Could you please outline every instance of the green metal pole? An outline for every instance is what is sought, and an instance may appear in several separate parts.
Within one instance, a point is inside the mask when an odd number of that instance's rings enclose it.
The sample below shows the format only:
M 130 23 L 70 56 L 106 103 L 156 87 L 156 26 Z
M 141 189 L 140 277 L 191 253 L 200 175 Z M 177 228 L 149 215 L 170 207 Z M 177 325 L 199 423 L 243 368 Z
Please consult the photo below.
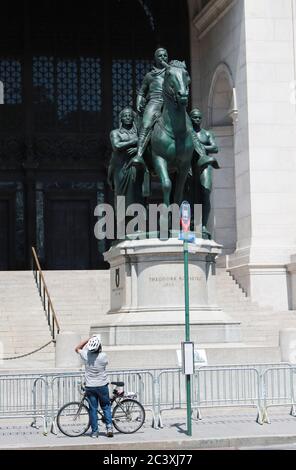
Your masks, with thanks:
M 183 246 L 184 250 L 184 279 L 185 301 L 185 340 L 190 342 L 190 330 L 189 309 L 189 287 L 188 264 L 188 242 L 186 238 L 187 234 L 186 232 Z M 192 432 L 191 409 L 191 376 L 186 374 L 186 385 L 187 407 L 187 432 L 188 436 L 192 436 Z

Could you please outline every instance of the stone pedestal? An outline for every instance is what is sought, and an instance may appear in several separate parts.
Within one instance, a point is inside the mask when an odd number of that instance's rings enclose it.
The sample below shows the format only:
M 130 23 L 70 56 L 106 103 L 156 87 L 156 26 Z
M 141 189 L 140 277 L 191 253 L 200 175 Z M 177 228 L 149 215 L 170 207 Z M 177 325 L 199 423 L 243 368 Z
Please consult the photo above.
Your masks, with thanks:
M 279 338 L 281 354 L 281 361 L 295 364 L 296 362 L 296 329 L 294 328 L 288 328 L 286 329 L 280 330 L 279 334 Z
M 92 326 L 91 333 L 99 333 L 105 346 L 160 345 L 180 344 L 184 340 L 185 322 L 183 242 L 173 238 L 168 240 L 151 239 L 124 241 L 111 248 L 104 256 L 110 265 L 111 305 L 109 312 L 100 324 Z M 240 340 L 239 322 L 234 321 L 220 309 L 216 302 L 215 275 L 215 258 L 221 251 L 221 246 L 212 241 L 198 239 L 195 244 L 189 244 L 190 315 L 191 339 L 197 343 L 209 343 L 236 342 Z

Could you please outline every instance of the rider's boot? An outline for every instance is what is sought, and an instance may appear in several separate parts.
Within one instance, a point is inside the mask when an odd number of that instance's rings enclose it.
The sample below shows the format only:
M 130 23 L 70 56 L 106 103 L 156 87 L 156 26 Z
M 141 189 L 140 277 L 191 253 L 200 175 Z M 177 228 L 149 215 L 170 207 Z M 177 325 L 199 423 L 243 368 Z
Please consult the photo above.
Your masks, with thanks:
M 143 128 L 140 132 L 138 142 L 138 146 L 137 155 L 131 159 L 129 164 L 132 166 L 146 166 L 143 156 L 146 146 L 146 141 L 149 131 L 149 129 Z
M 206 240 L 211 240 L 212 238 L 211 234 L 208 230 L 206 226 L 202 226 L 202 238 Z

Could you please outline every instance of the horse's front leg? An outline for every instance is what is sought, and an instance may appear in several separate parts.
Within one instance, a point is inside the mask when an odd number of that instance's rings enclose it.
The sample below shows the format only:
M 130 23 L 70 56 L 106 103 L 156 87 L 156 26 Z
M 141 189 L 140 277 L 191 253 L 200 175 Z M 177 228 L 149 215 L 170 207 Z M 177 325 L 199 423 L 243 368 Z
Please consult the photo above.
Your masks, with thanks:
M 185 184 L 189 173 L 190 167 L 191 166 L 186 165 L 186 166 L 181 168 L 178 173 L 176 180 L 176 182 L 174 194 L 174 203 L 178 204 L 180 206 L 183 200 Z
M 163 193 L 163 202 L 166 207 L 169 207 L 170 203 L 170 199 L 172 188 L 172 183 L 168 172 L 166 160 L 159 156 L 154 156 L 153 159 L 154 168 L 161 182 L 162 189 Z M 162 209 L 160 213 L 159 224 L 159 231 L 161 239 L 167 239 L 169 236 L 168 230 L 169 231 L 171 224 L 170 216 L 167 211 L 162 211 Z
M 172 183 L 168 172 L 167 163 L 162 157 L 158 156 L 153 156 L 153 165 L 156 172 L 160 180 L 162 188 L 163 194 L 163 200 L 164 204 L 168 207 L 170 204 L 170 198 L 172 187 Z

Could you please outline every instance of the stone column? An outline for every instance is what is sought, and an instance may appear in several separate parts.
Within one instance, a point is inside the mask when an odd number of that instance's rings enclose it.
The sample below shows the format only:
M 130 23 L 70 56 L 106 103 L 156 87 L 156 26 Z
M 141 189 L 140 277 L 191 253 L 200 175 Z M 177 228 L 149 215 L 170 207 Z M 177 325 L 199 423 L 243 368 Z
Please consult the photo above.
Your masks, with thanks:
M 236 248 L 237 233 L 236 224 L 236 203 L 235 180 L 234 138 L 233 131 L 233 126 L 224 126 L 222 127 L 214 127 L 212 130 L 216 138 L 217 144 L 219 149 L 218 158 L 220 166 L 219 170 L 213 172 L 212 207 L 210 218 L 211 226 L 210 230 L 215 241 L 223 246 L 223 253 L 228 254 L 233 253 Z M 225 264 L 225 257 L 222 258 Z
M 236 249 L 243 250 L 251 244 L 251 226 L 250 222 L 251 210 L 248 123 L 248 108 L 246 88 L 247 79 L 244 1 L 234 2 L 227 0 L 217 0 L 217 2 L 212 2 L 199 13 L 191 18 L 194 29 L 191 28 L 191 56 L 193 105 L 197 105 L 202 109 L 204 116 L 204 125 L 212 127 L 212 123 L 209 110 L 213 104 L 211 100 L 215 91 L 215 84 L 219 77 L 219 70 L 227 70 L 230 91 L 233 92 L 233 101 L 230 105 L 228 120 L 230 115 L 233 121 L 233 148 L 227 148 L 225 152 L 218 154 L 218 161 L 221 157 L 221 168 L 229 168 L 229 160 L 233 159 L 234 153 L 235 199 L 232 203 L 231 207 L 235 206 L 236 215 L 232 217 L 229 227 L 233 227 L 233 219 L 236 218 L 236 230 L 232 230 L 232 236 L 236 231 L 237 244 Z M 219 141 L 220 147 L 225 147 L 225 142 L 220 137 Z M 226 182 L 227 175 L 225 171 L 223 186 Z M 229 206 L 229 201 L 224 201 Z M 217 178 L 220 178 L 217 171 Z
M 237 208 L 241 211 L 245 211 L 245 232 L 250 235 L 244 239 L 239 228 L 238 233 L 238 243 L 236 253 L 228 258 L 231 272 L 248 294 L 259 303 L 284 310 L 288 308 L 288 287 L 286 266 L 290 261 L 290 255 L 296 252 L 295 234 L 296 230 L 296 118 L 295 105 L 291 99 L 291 86 L 294 82 L 296 70 L 294 49 L 295 13 L 295 0 L 270 1 L 244 0 L 246 45 L 246 65 L 247 73 L 244 87 L 247 100 L 248 152 L 245 156 L 247 160 L 244 178 L 236 181 L 238 192 L 249 192 L 250 200 L 248 206 Z

